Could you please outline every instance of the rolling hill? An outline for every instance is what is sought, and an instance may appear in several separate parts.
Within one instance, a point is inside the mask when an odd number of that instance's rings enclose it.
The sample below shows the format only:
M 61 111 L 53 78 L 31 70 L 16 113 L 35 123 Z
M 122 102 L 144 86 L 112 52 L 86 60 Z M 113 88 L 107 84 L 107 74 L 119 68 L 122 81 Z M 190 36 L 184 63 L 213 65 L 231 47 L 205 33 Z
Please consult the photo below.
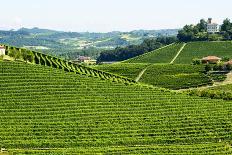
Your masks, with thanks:
M 232 102 L 228 102 L 217 100 L 204 99 L 170 92 L 159 88 L 152 88 L 135 85 L 127 85 L 78 74 L 45 66 L 3 61 L 0 64 L 0 87 L 1 98 L 0 103 L 0 119 L 1 123 L 0 130 L 1 139 L 0 143 L 1 147 L 7 148 L 10 152 L 17 154 L 92 154 L 100 153 L 111 154 L 221 154 L 230 154 L 231 152 L 231 107 Z
M 183 45 L 183 43 L 175 43 L 177 44 L 173 44 L 166 46 L 163 47 L 154 51 L 150 52 L 144 54 L 127 60 L 123 61 L 123 63 L 170 63 L 171 61 L 175 56 L 179 50 Z
M 228 41 L 224 42 L 192 42 L 187 44 L 174 63 L 179 64 L 190 64 L 194 58 L 196 58 L 200 59 L 207 56 L 212 55 L 217 56 L 222 58 L 227 57 L 231 59 L 232 57 L 232 43 L 231 41 Z
M 231 120 L 232 102 L 228 101 L 207 99 L 187 95 L 170 91 L 156 87 L 144 86 L 129 79 L 123 77 L 82 66 L 76 66 L 60 59 L 39 53 L 33 51 L 34 57 L 34 61 L 26 63 L 19 61 L 0 61 L 0 120 L 1 124 L 0 129 L 0 147 L 5 148 L 11 153 L 18 154 L 112 154 L 221 154 L 232 154 Z M 8 47 L 8 52 L 16 50 L 22 52 L 22 49 L 12 47 Z
M 183 43 L 173 44 L 145 54 L 123 61 L 123 63 L 169 63 L 174 59 L 173 63 L 178 64 L 191 64 L 193 59 L 197 58 L 198 59 L 211 55 L 217 56 L 222 58 L 226 57 L 231 59 L 232 57 L 232 42 L 230 41 L 220 41 L 216 42 L 191 42 L 187 43 L 184 47 L 183 46 Z M 177 56 L 177 54 L 178 51 L 180 52 Z M 182 50 L 181 47 L 182 47 L 184 48 Z M 176 55 L 177 57 L 175 58 Z

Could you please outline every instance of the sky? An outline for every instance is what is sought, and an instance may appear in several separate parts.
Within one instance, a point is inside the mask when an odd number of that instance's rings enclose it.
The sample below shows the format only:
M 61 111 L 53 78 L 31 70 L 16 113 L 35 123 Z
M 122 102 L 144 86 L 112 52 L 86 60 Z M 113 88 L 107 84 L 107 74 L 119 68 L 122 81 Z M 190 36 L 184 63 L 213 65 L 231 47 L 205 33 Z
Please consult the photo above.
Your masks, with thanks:
M 141 29 L 151 30 L 162 29 L 171 29 L 180 28 L 187 24 L 192 24 L 197 23 L 200 19 L 205 18 L 212 17 L 215 22 L 220 23 L 226 18 L 232 18 L 232 13 L 231 8 L 232 4 L 232 0 L 219 0 L 221 1 L 213 0 L 0 0 L 1 5 L 0 14 L 0 29 L 17 29 L 21 27 L 25 27 L 30 28 L 35 27 L 77 32 L 99 32 L 122 31 L 129 31 Z

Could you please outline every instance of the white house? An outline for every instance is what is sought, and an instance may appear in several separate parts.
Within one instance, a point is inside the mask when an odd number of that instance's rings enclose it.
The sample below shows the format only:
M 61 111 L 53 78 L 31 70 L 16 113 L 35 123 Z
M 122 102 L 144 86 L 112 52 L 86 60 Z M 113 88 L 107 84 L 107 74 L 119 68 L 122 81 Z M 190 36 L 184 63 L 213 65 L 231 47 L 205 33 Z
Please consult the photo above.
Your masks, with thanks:
M 220 28 L 219 24 L 215 23 L 212 23 L 212 18 L 208 18 L 207 28 L 207 32 L 210 33 L 215 33 L 219 32 Z
M 5 55 L 5 47 L 4 46 L 0 46 L 0 56 L 3 55 Z

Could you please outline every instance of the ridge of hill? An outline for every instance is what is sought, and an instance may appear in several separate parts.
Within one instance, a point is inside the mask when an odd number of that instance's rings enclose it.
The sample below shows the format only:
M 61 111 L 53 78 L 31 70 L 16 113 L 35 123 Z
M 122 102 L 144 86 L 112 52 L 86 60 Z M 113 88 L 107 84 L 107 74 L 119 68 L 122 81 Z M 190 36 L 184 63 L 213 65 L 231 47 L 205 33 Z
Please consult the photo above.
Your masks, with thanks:
M 131 84 L 135 83 L 135 81 L 126 77 L 124 77 L 110 73 L 109 73 L 91 68 L 89 67 L 77 64 L 55 57 L 38 52 L 21 48 L 10 46 L 4 45 L 6 50 L 6 55 L 13 57 L 16 60 L 24 61 L 28 62 L 45 66 L 48 66 L 54 68 L 58 68 L 68 72 L 74 72 L 77 74 L 81 74 L 89 76 L 91 76 L 107 80 L 109 80 Z
M 72 72 L 67 72 L 61 69 L 51 67 L 42 65 L 33 65 L 26 63 L 21 63 L 0 61 L 0 92 L 1 96 L 0 101 L 0 147 L 4 147 L 10 152 L 17 154 L 99 154 L 199 154 L 232 154 L 231 120 L 232 102 L 219 100 L 205 99 L 198 97 L 193 97 L 173 92 L 158 88 L 152 88 L 136 85 L 126 85 L 123 83 L 117 83 Z
M 187 44 L 175 61 L 174 63 L 179 64 L 188 64 L 192 63 L 192 60 L 198 58 L 196 59 L 200 59 L 207 56 L 211 56 L 211 55 L 223 58 L 226 57 L 231 59 L 232 57 L 232 42 L 230 41 L 219 41 L 215 42 L 191 42 L 187 43 Z
M 124 63 L 170 63 L 179 50 L 183 45 L 183 43 L 174 43 L 160 48 L 151 52 L 146 53 L 142 55 L 135 57 L 121 62 Z
M 151 52 L 123 61 L 121 62 L 124 63 L 170 63 L 175 57 L 175 62 L 172 63 L 177 64 L 191 64 L 193 59 L 200 59 L 207 56 L 212 55 L 217 56 L 222 58 L 226 57 L 227 58 L 232 58 L 232 42 L 230 41 L 215 41 L 211 42 L 207 41 L 208 42 L 204 41 L 202 42 L 198 42 L 178 43 L 172 44 L 161 48 Z M 179 52 L 181 49 L 181 51 L 178 55 L 178 50 Z M 180 48 L 183 47 L 183 49 Z

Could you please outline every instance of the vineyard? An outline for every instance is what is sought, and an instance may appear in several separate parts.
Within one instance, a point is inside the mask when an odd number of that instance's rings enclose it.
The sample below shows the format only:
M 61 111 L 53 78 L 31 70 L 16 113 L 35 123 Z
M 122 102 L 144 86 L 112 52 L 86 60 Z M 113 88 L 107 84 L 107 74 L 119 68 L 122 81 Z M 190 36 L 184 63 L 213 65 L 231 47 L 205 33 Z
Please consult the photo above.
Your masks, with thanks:
M 214 55 L 212 56 L 217 56 L 222 58 L 226 57 L 231 59 L 232 57 L 232 42 L 192 42 L 187 44 L 174 63 L 179 64 L 190 64 L 194 58 L 196 58 L 200 59 L 207 56 Z
M 183 45 L 183 43 L 175 43 L 177 44 L 172 44 L 168 46 L 158 49 L 152 52 L 146 53 L 142 55 L 129 59 L 125 61 L 122 62 L 127 63 L 170 63 L 171 61 L 172 60 Z
M 226 41 L 222 42 L 191 42 L 186 44 L 186 45 L 180 53 L 177 58 L 174 62 L 176 64 L 191 64 L 193 59 L 200 59 L 204 57 L 214 55 L 212 56 L 217 56 L 223 58 L 228 58 L 232 59 L 232 42 Z M 139 56 L 123 61 L 125 63 L 170 63 L 171 61 L 176 55 L 183 45 L 183 43 L 175 43 L 177 44 L 172 44 L 168 46 L 159 49 Z
M 131 85 L 121 82 L 115 82 L 91 76 L 69 72 L 62 69 L 41 65 L 34 65 L 25 63 L 5 62 L 0 62 L 0 91 L 1 95 L 0 102 L 0 147 L 5 148 L 10 152 L 17 155 L 22 154 L 114 154 L 204 154 L 216 154 L 220 155 L 232 153 L 232 126 L 231 122 L 232 102 L 219 100 L 204 99 L 199 97 L 193 97 L 182 94 L 174 93 L 164 89 L 147 87 L 136 85 Z M 183 71 L 187 74 L 190 71 Z
M 16 60 L 18 60 L 32 63 L 50 67 L 55 68 L 61 69 L 68 72 L 73 72 L 77 74 L 85 75 L 93 77 L 97 77 L 102 79 L 114 81 L 119 82 L 128 83 L 132 84 L 136 82 L 130 79 L 109 73 L 104 72 L 91 68 L 77 64 L 55 57 L 47 55 L 37 52 L 25 49 L 9 46 L 4 45 L 6 50 L 6 55 L 8 55 L 12 57 Z
M 187 93 L 191 95 L 196 95 L 201 97 L 205 97 L 215 99 L 232 100 L 232 91 L 231 93 L 232 88 L 232 84 L 228 84 L 226 85 L 216 86 L 211 88 L 201 89 L 188 90 Z
M 150 65 L 151 64 L 145 63 L 115 63 L 117 64 L 105 65 L 98 65 L 93 68 L 95 68 L 99 70 L 100 70 L 116 74 L 127 77 L 133 79 L 135 79 L 143 69 Z
M 150 66 L 149 66 L 146 71 L 141 78 L 139 82 L 143 82 L 144 83 L 149 84 L 160 87 L 171 89 L 184 89 L 188 88 L 201 86 L 206 85 L 212 85 L 212 79 L 202 72 L 204 72 L 204 66 L 184 65 L 170 65 L 166 64 L 160 65 L 161 64 L 155 65 L 157 64 Z

